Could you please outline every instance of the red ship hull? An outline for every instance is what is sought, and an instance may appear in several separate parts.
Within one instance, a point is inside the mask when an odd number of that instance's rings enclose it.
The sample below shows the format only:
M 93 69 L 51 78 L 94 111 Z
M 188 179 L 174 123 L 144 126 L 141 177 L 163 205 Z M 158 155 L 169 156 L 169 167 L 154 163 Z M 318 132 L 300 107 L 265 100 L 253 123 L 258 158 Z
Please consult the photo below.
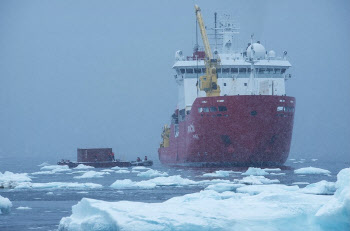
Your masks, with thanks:
M 294 119 L 295 97 L 263 95 L 237 95 L 233 96 L 203 97 L 196 99 L 192 106 L 191 112 L 185 116 L 179 115 L 179 121 L 171 123 L 170 130 L 169 147 L 162 147 L 158 149 L 159 159 L 163 164 L 180 165 L 206 166 L 215 165 L 233 165 L 250 166 L 273 165 L 283 165 L 287 159 L 289 154 L 293 128 Z M 199 112 L 199 108 L 209 108 L 214 107 L 218 108 L 220 106 L 228 110 L 220 111 Z

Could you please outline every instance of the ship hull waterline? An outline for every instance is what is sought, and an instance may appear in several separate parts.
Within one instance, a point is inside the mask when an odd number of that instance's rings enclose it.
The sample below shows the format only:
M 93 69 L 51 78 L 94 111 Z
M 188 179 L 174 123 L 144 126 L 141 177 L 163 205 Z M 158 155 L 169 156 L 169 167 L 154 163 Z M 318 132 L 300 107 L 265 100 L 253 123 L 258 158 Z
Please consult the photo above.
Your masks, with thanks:
M 196 99 L 192 106 L 190 114 L 185 116 L 182 120 L 180 115 L 178 123 L 172 123 L 170 127 L 169 147 L 162 147 L 158 149 L 159 159 L 162 164 L 188 166 L 280 166 L 284 164 L 288 157 L 291 143 L 294 119 L 295 98 L 287 96 L 261 95 L 236 95 L 234 96 L 202 97 Z M 227 107 L 227 111 L 219 111 L 199 112 L 199 108 L 209 108 L 222 106 Z

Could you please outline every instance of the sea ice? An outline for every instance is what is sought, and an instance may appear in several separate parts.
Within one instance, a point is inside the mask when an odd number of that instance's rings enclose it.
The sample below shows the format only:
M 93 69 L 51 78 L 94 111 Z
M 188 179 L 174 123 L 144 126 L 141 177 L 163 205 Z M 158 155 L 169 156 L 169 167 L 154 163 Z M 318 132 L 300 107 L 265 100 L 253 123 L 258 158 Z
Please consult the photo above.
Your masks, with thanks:
M 122 169 L 121 170 L 115 171 L 115 173 L 122 174 L 130 173 L 130 171 Z
M 136 181 L 131 181 L 130 179 L 120 180 L 115 181 L 110 187 L 118 189 L 134 189 L 138 188 L 149 189 L 154 188 L 157 186 L 177 186 L 194 185 L 199 183 L 185 178 L 183 178 L 179 175 L 174 175 L 176 176 L 163 177 L 159 177 L 144 181 L 134 182 Z
M 0 216 L 1 214 L 5 214 L 9 213 L 12 206 L 12 202 L 7 198 L 3 197 L 0 194 Z
M 39 170 L 49 170 L 64 171 L 69 171 L 72 169 L 68 169 L 70 168 L 66 165 L 48 165 L 43 167 Z
M 94 189 L 98 188 L 102 188 L 102 185 L 93 183 L 87 183 L 67 182 L 55 182 L 43 183 L 39 183 L 23 182 L 14 188 L 17 189 L 64 189 L 88 189 L 92 188 Z
M 73 169 L 80 169 L 78 170 L 85 169 L 91 169 L 95 167 L 85 165 L 83 164 L 79 164 L 78 166 Z
M 276 193 L 283 194 L 289 191 L 298 191 L 299 189 L 299 187 L 295 185 L 296 186 L 289 186 L 277 184 L 272 184 L 270 185 L 252 185 L 241 187 L 237 189 L 237 192 L 242 193 L 247 193 L 251 195 L 255 195 L 263 192 L 270 193 Z
M 254 196 L 231 192 L 218 193 L 212 190 L 205 190 L 198 193 L 194 193 L 172 198 L 162 203 L 149 203 L 122 201 L 116 202 L 108 202 L 97 200 L 84 198 L 76 205 L 72 206 L 72 215 L 61 219 L 58 229 L 59 231 L 104 230 L 141 230 L 145 231 L 176 230 L 196 231 L 205 230 L 219 231 L 220 230 L 247 230 L 252 231 L 259 230 L 286 230 L 286 225 L 288 225 L 288 230 L 314 230 L 315 224 L 311 223 L 315 213 L 327 200 L 327 196 L 324 196 L 281 191 L 279 194 L 270 194 L 264 193 Z
M 156 187 L 157 185 L 154 183 L 146 181 L 135 182 L 129 179 L 125 179 L 123 180 L 116 180 L 110 187 L 117 189 L 151 189 Z
M 321 181 L 316 183 L 315 183 L 307 185 L 306 187 L 301 189 L 300 191 L 304 193 L 312 194 L 329 195 L 333 195 L 336 190 L 335 183 L 333 182 L 328 182 L 324 180 Z M 349 180 L 350 182 L 350 177 Z
M 38 165 L 40 167 L 51 165 L 47 162 L 44 162 Z
M 18 210 L 29 210 L 33 209 L 29 207 L 24 207 L 21 206 L 16 208 Z
M 119 170 L 124 169 L 122 170 L 126 170 L 129 168 L 116 166 L 111 168 L 113 170 Z
M 257 185 L 268 184 L 272 184 L 279 183 L 281 182 L 277 179 L 273 179 L 273 180 L 267 178 L 263 176 L 247 176 L 240 180 L 235 179 L 235 181 L 241 184 Z
M 331 172 L 327 170 L 319 168 L 311 167 L 304 167 L 306 168 L 302 168 L 294 170 L 294 173 L 297 174 L 322 174 L 329 175 Z
M 243 184 L 227 183 L 216 183 L 218 184 L 209 185 L 209 186 L 204 189 L 207 190 L 213 190 L 217 192 L 233 191 L 240 187 L 246 186 Z
M 19 183 L 24 182 L 29 182 L 32 180 L 28 175 L 27 173 L 13 173 L 11 172 L 7 171 L 3 173 L 0 172 L 0 188 L 12 188 L 16 187 Z
M 131 169 L 133 170 L 148 170 L 151 168 L 147 168 L 143 166 L 136 166 Z
M 108 175 L 111 173 L 107 172 L 101 172 L 91 171 L 87 171 L 89 172 L 85 172 L 83 175 L 79 176 L 78 176 L 73 177 L 76 179 L 91 178 L 101 178 L 105 175 L 107 174 Z
M 317 211 L 316 216 L 318 218 L 318 222 L 321 226 L 326 228 L 326 230 L 350 230 L 350 180 L 349 182 L 350 176 L 350 168 L 347 168 L 340 171 L 337 175 L 337 182 L 335 183 L 336 191 L 331 200 L 326 203 Z
M 282 170 L 279 168 L 264 168 L 263 170 L 267 172 L 279 172 Z
M 116 172 L 114 170 L 108 169 L 105 169 L 101 170 L 101 172 Z
M 317 159 L 311 159 L 313 162 L 319 160 Z
M 247 175 L 260 176 L 266 175 L 270 174 L 263 169 L 259 168 L 249 167 L 249 169 L 245 172 L 241 174 L 243 175 Z
M 220 170 L 216 171 L 212 173 L 207 173 L 203 174 L 202 178 L 203 177 L 228 177 L 232 172 L 233 174 L 233 171 L 229 171 Z
M 291 184 L 296 185 L 308 185 L 311 183 L 307 182 L 294 182 Z
M 154 177 L 167 176 L 169 175 L 165 172 L 161 172 L 156 170 L 150 169 L 150 170 L 143 172 L 138 173 L 137 176 L 142 177 L 146 177 L 150 178 Z

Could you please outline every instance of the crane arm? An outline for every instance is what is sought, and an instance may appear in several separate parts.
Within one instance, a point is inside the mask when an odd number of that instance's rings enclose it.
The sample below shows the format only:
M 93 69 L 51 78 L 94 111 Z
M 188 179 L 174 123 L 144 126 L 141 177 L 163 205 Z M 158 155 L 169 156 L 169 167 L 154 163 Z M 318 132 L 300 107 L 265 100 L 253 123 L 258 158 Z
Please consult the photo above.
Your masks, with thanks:
M 213 57 L 210 46 L 208 38 L 206 33 L 206 29 L 205 28 L 203 19 L 201 14 L 201 10 L 198 5 L 195 5 L 195 9 L 196 15 L 200 30 L 202 37 L 203 42 L 205 50 L 206 57 L 210 59 L 209 60 L 213 59 Z

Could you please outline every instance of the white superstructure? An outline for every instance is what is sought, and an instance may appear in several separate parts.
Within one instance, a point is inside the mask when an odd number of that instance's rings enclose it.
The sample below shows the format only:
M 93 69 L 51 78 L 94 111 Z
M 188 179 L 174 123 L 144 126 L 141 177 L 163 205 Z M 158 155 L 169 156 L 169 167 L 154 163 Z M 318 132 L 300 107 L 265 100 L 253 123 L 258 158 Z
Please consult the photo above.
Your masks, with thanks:
M 217 39 L 215 39 L 215 46 L 214 55 L 221 59 L 220 68 L 217 69 L 218 79 L 218 84 L 221 90 L 220 96 L 229 95 L 285 95 L 285 81 L 290 78 L 290 74 L 286 74 L 287 69 L 292 66 L 286 58 L 286 52 L 280 57 L 276 57 L 276 53 L 272 50 L 266 51 L 263 45 L 258 42 L 254 43 L 251 41 L 246 50 L 234 51 L 235 36 L 239 33 L 239 28 L 227 18 L 222 20 L 217 28 L 214 28 L 215 32 L 215 36 L 220 38 L 221 49 L 217 47 Z M 198 97 L 206 97 L 205 91 L 200 91 L 198 87 L 198 81 L 199 77 L 205 74 L 204 52 L 197 49 L 192 56 L 188 57 L 184 56 L 182 51 L 177 51 L 175 55 L 175 63 L 173 68 L 176 72 L 175 79 L 178 86 L 178 109 L 190 110 L 194 100 Z

